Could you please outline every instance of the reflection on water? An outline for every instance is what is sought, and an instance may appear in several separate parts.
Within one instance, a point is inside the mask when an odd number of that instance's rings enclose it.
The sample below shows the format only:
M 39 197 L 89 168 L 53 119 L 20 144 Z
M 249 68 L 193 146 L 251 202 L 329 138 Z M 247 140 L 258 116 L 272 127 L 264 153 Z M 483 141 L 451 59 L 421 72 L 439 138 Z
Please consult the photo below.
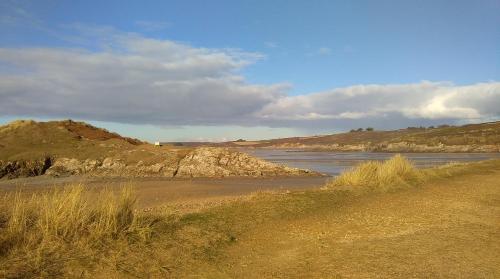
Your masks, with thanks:
M 368 160 L 385 160 L 395 155 L 394 153 L 380 153 L 358 152 L 314 152 L 295 150 L 252 149 L 243 150 L 250 154 L 263 159 L 292 167 L 303 168 L 317 171 L 331 175 L 337 175 L 346 169 Z M 451 162 L 461 162 L 485 160 L 495 158 L 500 158 L 500 153 L 401 153 L 408 158 L 419 168 L 428 167 L 445 164 Z

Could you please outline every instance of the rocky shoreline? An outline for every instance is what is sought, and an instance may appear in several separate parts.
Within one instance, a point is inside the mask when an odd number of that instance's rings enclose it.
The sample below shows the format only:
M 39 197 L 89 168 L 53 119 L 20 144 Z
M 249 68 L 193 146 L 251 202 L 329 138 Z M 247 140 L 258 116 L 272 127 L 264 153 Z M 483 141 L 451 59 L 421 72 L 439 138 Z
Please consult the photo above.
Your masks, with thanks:
M 480 144 L 468 145 L 446 145 L 442 144 L 434 145 L 417 144 L 409 142 L 396 142 L 394 143 L 389 143 L 373 144 L 369 143 L 365 144 L 312 144 L 288 143 L 272 145 L 260 148 L 275 149 L 301 149 L 309 151 L 326 151 L 349 152 L 374 152 L 415 153 L 493 153 L 500 152 L 500 145 L 484 145 Z
M 49 157 L 45 157 L 37 160 L 27 160 L 5 161 L 0 161 L 0 179 L 5 178 L 9 179 L 21 177 L 28 177 L 37 176 L 45 174 L 47 170 L 52 166 L 53 159 Z
M 21 177 L 29 177 L 43 175 L 58 177 L 76 175 L 81 175 L 107 177 L 151 177 L 184 178 L 205 177 L 210 178 L 233 177 L 265 177 L 288 176 L 312 176 L 320 174 L 311 171 L 287 167 L 261 160 L 244 153 L 225 148 L 201 147 L 191 151 L 179 160 L 165 155 L 165 161 L 150 164 L 140 161 L 136 163 L 128 163 L 119 158 L 108 157 L 101 159 L 92 159 L 80 160 L 73 158 L 54 158 L 48 157 L 37 160 L 0 161 L 0 178 L 11 179 Z

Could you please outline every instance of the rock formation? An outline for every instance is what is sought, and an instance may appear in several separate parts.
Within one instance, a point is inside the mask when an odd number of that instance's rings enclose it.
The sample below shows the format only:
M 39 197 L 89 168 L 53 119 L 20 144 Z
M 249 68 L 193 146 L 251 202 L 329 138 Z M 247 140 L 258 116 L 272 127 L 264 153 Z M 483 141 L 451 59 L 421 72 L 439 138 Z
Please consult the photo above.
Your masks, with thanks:
M 13 178 L 43 175 L 58 176 L 79 175 L 125 177 L 187 177 L 270 176 L 313 175 L 307 171 L 284 167 L 254 158 L 249 155 L 228 149 L 209 147 L 180 147 L 171 145 L 159 147 L 137 140 L 121 136 L 115 133 L 81 122 L 76 122 L 71 120 L 42 122 L 20 120 L 12 122 L 6 125 L 0 125 L 0 178 Z
M 311 173 L 310 171 L 287 167 L 268 162 L 251 156 L 245 153 L 237 152 L 222 148 L 205 147 L 201 148 L 197 148 L 180 160 L 176 176 L 181 177 L 215 177 L 238 176 L 251 176 L 255 177 L 262 176 L 290 176 L 303 175 Z
M 317 175 L 317 173 L 308 171 L 279 165 L 255 158 L 245 153 L 230 150 L 225 148 L 201 147 L 193 150 L 177 162 L 167 158 L 165 161 L 148 165 L 141 161 L 134 164 L 128 164 L 117 158 L 113 158 L 109 157 L 102 160 L 87 160 L 81 161 L 76 159 L 64 158 L 56 159 L 52 166 L 46 170 L 46 174 L 53 176 L 78 175 L 105 176 L 138 177 L 177 177 L 181 178 L 194 177 L 222 177 L 237 176 L 241 177 L 286 176 Z
M 0 161 L 0 178 L 5 178 L 10 179 L 20 177 L 29 177 L 41 175 L 45 173 L 47 169 L 51 166 L 52 162 L 52 158 L 47 157 L 36 160 L 26 160 L 4 161 Z

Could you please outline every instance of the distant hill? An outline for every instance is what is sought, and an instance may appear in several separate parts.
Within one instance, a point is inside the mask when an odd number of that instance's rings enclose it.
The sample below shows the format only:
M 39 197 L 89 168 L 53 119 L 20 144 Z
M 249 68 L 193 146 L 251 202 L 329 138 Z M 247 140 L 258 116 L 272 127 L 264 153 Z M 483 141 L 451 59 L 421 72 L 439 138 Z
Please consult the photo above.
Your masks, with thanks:
M 352 130 L 351 132 L 319 136 L 286 138 L 258 141 L 248 141 L 232 142 L 226 143 L 226 146 L 231 146 L 265 148 L 299 148 L 313 150 L 354 151 L 407 152 L 500 152 L 500 121 L 492 122 L 459 126 L 449 126 L 445 125 L 437 127 L 411 127 L 404 129 L 389 131 L 382 131 Z

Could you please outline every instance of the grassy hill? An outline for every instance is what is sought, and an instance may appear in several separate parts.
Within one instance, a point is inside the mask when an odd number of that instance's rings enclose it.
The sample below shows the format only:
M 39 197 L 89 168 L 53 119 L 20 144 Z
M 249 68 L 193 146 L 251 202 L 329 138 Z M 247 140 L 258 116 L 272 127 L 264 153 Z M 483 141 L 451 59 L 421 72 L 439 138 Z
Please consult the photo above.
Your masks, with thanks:
M 61 121 L 37 122 L 30 120 L 17 120 L 6 125 L 0 126 L 0 160 L 24 160 L 37 159 L 44 156 L 68 157 L 80 159 L 96 158 L 108 155 L 112 155 L 125 150 L 129 150 L 144 143 L 136 139 L 128 138 L 82 122 L 76 122 L 71 120 Z
M 229 144 L 235 146 L 270 147 L 294 147 L 305 148 L 349 150 L 358 151 L 362 150 L 375 151 L 405 151 L 405 149 L 416 151 L 435 151 L 462 151 L 466 152 L 475 151 L 498 151 L 500 144 L 500 121 L 493 122 L 460 126 L 446 126 L 423 128 L 425 127 L 411 127 L 404 129 L 389 131 L 368 131 L 366 130 L 319 136 L 286 138 L 261 141 L 247 142 L 233 142 Z M 455 147 L 455 149 L 451 148 L 447 149 L 447 147 Z
M 53 176 L 82 175 L 124 177 L 215 177 L 238 176 L 273 176 L 308 175 L 312 172 L 277 165 L 253 157 L 244 153 L 222 148 L 165 145 L 161 147 L 118 135 L 82 122 L 66 121 L 37 122 L 29 120 L 19 120 L 0 127 L 0 179 L 4 177 L 9 179 L 13 178 L 35 176 L 46 174 Z

